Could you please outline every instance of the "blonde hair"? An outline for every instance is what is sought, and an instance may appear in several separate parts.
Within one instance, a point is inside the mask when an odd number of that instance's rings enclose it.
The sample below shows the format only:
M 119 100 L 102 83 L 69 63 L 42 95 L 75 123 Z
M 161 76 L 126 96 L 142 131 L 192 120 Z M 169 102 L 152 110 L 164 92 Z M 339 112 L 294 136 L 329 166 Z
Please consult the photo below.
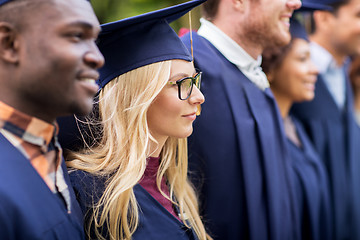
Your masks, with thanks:
M 168 81 L 170 74 L 171 61 L 155 63 L 128 72 L 119 76 L 106 85 L 100 93 L 99 100 L 99 112 L 102 126 L 101 137 L 95 147 L 87 149 L 80 153 L 73 153 L 71 157 L 72 161 L 67 162 L 69 167 L 86 171 L 95 175 L 110 176 L 106 183 L 105 190 L 100 199 L 94 206 L 94 210 L 87 226 L 87 232 L 90 237 L 90 229 L 94 228 L 97 239 L 105 239 L 101 234 L 102 227 L 106 226 L 110 239 L 131 239 L 138 225 L 139 210 L 133 188 L 141 179 L 145 171 L 148 146 L 150 141 L 155 141 L 150 134 L 147 122 L 147 111 L 154 100 Z M 187 155 L 187 140 L 169 137 L 163 146 L 160 156 L 161 161 L 157 176 L 157 186 L 161 194 L 178 206 L 182 219 L 189 218 L 184 223 L 193 229 L 199 239 L 211 239 L 206 233 L 198 211 L 197 197 L 187 177 L 188 160 Z M 160 187 L 163 176 L 165 175 L 170 187 L 170 196 L 166 196 Z

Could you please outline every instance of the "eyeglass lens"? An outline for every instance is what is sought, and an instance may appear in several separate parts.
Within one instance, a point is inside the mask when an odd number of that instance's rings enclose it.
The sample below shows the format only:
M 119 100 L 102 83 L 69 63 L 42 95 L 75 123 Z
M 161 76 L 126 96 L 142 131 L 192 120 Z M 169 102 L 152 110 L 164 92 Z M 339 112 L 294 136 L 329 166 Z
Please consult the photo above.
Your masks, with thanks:
M 200 83 L 201 75 L 199 72 L 194 78 L 190 77 L 185 79 L 181 82 L 180 89 L 181 89 L 180 93 L 181 95 L 181 99 L 186 99 L 190 96 L 192 92 L 193 86 L 194 84 L 199 90 L 200 88 Z

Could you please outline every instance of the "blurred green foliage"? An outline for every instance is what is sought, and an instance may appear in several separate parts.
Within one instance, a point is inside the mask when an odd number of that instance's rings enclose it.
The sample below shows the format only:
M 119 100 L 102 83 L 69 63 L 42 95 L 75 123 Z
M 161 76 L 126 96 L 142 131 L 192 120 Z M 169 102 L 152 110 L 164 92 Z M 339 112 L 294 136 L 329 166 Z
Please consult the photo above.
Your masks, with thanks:
M 114 21 L 152 11 L 166 7 L 182 3 L 188 0 L 91 0 L 92 4 L 100 23 L 104 23 Z M 186 15 L 170 25 L 177 31 L 182 27 L 189 28 L 188 15 Z M 198 7 L 192 11 L 192 25 L 195 30 L 199 27 L 200 8 Z

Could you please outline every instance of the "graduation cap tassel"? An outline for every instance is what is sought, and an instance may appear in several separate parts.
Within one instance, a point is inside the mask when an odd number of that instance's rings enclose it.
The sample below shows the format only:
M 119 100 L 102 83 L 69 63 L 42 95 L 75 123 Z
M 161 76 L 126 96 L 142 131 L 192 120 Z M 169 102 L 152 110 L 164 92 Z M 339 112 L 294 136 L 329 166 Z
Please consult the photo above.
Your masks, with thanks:
M 190 10 L 188 14 L 189 16 L 189 22 L 190 36 L 191 56 L 194 62 L 193 46 L 192 30 L 192 23 L 191 12 Z M 201 113 L 201 106 L 200 103 L 197 107 L 196 117 L 197 115 L 198 117 Z
M 189 11 L 189 20 L 190 36 L 190 41 L 191 51 L 191 55 L 194 61 L 193 50 L 193 45 L 192 30 L 192 22 L 191 15 L 191 11 Z

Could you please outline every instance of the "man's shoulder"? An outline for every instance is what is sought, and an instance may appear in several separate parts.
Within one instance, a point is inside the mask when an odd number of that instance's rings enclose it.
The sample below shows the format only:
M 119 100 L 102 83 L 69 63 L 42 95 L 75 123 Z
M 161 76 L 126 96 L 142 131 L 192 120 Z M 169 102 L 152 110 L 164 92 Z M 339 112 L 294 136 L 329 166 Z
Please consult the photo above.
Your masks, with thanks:
M 83 235 L 80 224 L 76 224 L 70 220 L 65 211 L 61 208 L 55 198 L 47 198 L 37 192 L 28 191 L 23 188 L 9 186 L 4 188 L 5 184 L 0 184 L 0 233 L 1 239 L 59 239 L 53 236 L 56 236 L 62 239 L 83 239 Z
M 0 190 L 3 188 L 7 189 L 11 189 L 12 183 L 18 182 L 22 179 L 28 176 L 21 176 L 16 173 L 22 171 L 24 164 L 26 165 L 26 159 L 22 153 L 14 146 L 0 133 L 0 162 L 1 166 L 0 171 Z M 18 164 L 20 161 L 20 165 Z
M 186 47 L 190 50 L 191 48 L 191 44 L 193 45 L 194 57 L 195 59 L 199 57 L 199 56 L 195 54 L 200 54 L 200 58 L 202 56 L 214 55 L 218 54 L 218 52 L 216 48 L 205 38 L 195 32 L 192 32 L 192 34 L 188 33 L 181 37 L 181 39 Z M 210 60 L 212 59 L 208 59 L 206 60 Z
M 80 224 L 76 225 L 73 221 L 70 221 L 67 213 L 62 203 L 58 199 L 58 197 L 51 192 L 41 178 L 31 166 L 29 162 L 29 167 L 23 168 L 22 166 L 18 171 L 10 164 L 0 170 L 0 225 L 5 227 L 0 227 L 0 236 L 10 239 L 21 239 L 30 237 L 32 239 L 53 239 L 52 234 L 58 234 L 55 236 L 76 236 L 74 239 L 80 239 L 77 236 L 81 236 L 81 231 Z M 22 162 L 27 163 L 25 158 Z M 15 160 L 10 158 L 10 161 Z M 64 239 L 71 239 L 69 238 L 61 238 Z
M 14 154 L 19 151 L 16 149 L 14 145 L 11 144 L 9 140 L 7 140 L 5 136 L 0 132 L 0 159 L 8 156 L 9 155 Z

